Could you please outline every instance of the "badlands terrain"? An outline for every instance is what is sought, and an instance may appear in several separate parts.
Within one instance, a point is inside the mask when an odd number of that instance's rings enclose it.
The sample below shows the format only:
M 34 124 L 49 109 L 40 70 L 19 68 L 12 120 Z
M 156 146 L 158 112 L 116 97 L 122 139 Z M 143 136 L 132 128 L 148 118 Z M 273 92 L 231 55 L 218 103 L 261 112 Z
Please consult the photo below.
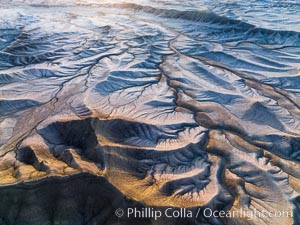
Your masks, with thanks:
M 199 0 L 179 2 L 163 0 L 150 1 L 34 0 L 0 0 L 0 225 L 112 225 L 116 224 L 239 225 L 299 225 L 300 215 L 300 4 L 295 1 L 232 0 L 224 1 Z M 157 220 L 150 218 L 118 218 L 115 214 L 116 209 L 151 207 L 160 211 L 166 207 L 183 208 L 200 212 L 197 218 L 161 218 Z M 206 218 L 203 213 L 204 208 L 234 212 L 242 209 L 252 212 L 291 210 L 294 216 L 284 217 L 251 218 L 243 215 L 233 218 Z

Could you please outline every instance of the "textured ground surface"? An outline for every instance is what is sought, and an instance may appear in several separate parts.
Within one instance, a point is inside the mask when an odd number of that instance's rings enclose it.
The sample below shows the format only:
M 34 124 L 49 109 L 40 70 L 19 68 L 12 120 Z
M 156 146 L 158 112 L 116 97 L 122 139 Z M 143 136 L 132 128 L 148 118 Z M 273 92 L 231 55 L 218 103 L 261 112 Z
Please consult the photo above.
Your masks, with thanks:
M 295 1 L 195 1 L 177 4 L 166 1 L 136 1 L 132 3 L 91 1 L 4 1 L 0 2 L 0 216 L 0 224 L 24 225 L 69 224 L 189 224 L 297 224 L 299 220 L 300 164 L 300 5 Z M 115 207 L 141 205 L 157 207 L 171 206 L 191 208 L 204 207 L 234 211 L 243 208 L 250 210 L 294 210 L 294 218 L 266 218 L 254 221 L 246 218 L 206 219 L 201 216 L 196 220 L 174 221 L 117 221 L 113 214 Z

